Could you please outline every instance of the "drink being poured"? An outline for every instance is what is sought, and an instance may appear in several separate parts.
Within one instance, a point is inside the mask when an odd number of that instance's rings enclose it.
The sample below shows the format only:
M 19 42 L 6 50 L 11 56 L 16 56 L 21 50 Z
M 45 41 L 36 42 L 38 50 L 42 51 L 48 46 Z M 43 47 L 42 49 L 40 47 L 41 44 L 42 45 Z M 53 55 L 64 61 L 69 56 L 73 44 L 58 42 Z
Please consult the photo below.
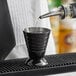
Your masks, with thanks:
M 45 18 L 50 17 L 50 19 L 52 30 L 53 35 L 55 44 L 56 46 L 56 53 L 58 54 L 67 53 L 76 52 L 76 26 L 75 28 L 76 24 L 75 21 L 69 18 L 66 17 L 76 18 L 76 3 L 74 3 L 64 6 L 62 5 L 57 8 L 52 9 L 50 12 L 40 16 L 39 18 L 41 19 Z
M 37 18 L 35 21 L 34 25 L 37 27 L 39 27 L 41 20 L 40 18 Z
M 63 5 L 57 8 L 52 9 L 50 12 L 40 16 L 39 18 L 41 19 L 53 16 L 58 16 L 56 15 L 60 16 L 61 19 L 63 19 L 68 16 L 73 17 L 71 18 L 76 18 L 76 3 L 73 3 L 66 6 L 63 6 Z

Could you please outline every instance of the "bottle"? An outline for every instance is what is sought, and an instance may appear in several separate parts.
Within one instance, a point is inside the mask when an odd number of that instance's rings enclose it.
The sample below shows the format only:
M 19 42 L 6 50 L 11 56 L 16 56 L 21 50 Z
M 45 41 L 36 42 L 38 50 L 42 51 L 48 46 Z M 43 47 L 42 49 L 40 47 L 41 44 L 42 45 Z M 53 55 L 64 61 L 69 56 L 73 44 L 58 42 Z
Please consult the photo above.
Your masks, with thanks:
M 41 19 L 45 18 L 50 17 L 50 20 L 52 29 L 51 29 L 53 34 L 54 40 L 56 47 L 56 52 L 57 54 L 68 53 L 76 52 L 76 26 L 75 28 L 76 24 L 76 19 L 75 21 L 76 15 L 76 3 L 67 4 L 69 3 L 67 2 L 66 1 L 66 5 L 61 5 L 58 7 L 56 7 L 52 9 L 51 10 L 50 12 L 40 16 L 39 18 Z M 68 18 L 69 17 L 71 18 Z
M 76 18 L 76 3 L 71 3 L 73 4 L 65 5 L 67 6 L 62 5 L 57 8 L 52 9 L 50 12 L 40 16 L 39 18 L 41 19 L 46 18 L 52 16 L 57 16 L 57 15 L 62 19 L 63 19 L 68 16 L 74 18 Z
M 54 39 L 55 50 L 54 50 L 56 55 L 57 52 L 59 55 L 59 49 L 58 44 L 59 46 L 58 38 L 59 40 L 58 36 L 59 32 L 59 27 L 60 25 L 59 24 L 60 20 L 58 15 L 54 16 L 51 16 L 49 20 L 50 20 L 51 26 L 50 24 L 52 35 Z M 60 0 L 47 0 L 48 2 L 48 6 L 50 13 L 52 9 L 53 11 L 53 9 L 58 7 L 62 5 L 62 1 Z M 51 44 L 50 43 L 50 45 L 51 45 Z M 51 54 L 51 51 L 50 52 Z

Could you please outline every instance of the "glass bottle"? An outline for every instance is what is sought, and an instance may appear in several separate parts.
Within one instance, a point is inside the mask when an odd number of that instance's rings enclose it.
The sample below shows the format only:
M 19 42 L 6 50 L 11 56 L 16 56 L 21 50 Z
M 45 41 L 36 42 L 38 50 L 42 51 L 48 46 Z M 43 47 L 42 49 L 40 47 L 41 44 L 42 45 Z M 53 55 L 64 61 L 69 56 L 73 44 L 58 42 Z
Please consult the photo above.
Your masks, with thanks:
M 76 52 L 76 25 L 75 27 L 76 23 L 76 18 L 75 20 L 76 16 L 76 2 L 75 4 L 73 0 L 62 0 L 61 4 L 59 4 L 56 2 L 58 0 L 49 0 L 48 2 L 50 2 L 51 1 L 51 3 L 52 4 L 48 3 L 49 7 L 49 8 L 51 12 L 44 15 L 40 16 L 41 19 L 44 18 L 50 17 L 50 19 L 52 30 L 55 43 L 56 47 L 56 52 L 57 54 L 68 53 Z M 55 8 L 50 9 L 50 6 L 53 6 Z M 73 19 L 68 18 L 70 17 Z M 59 5 L 59 7 L 57 6 Z M 55 2 L 57 3 L 54 3 Z

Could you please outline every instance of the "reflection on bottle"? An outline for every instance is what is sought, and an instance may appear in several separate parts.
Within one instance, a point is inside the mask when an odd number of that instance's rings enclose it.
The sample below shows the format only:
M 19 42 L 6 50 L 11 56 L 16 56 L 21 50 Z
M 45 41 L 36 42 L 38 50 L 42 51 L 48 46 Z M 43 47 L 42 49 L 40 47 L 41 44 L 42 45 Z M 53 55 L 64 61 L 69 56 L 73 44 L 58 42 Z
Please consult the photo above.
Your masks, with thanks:
M 63 6 L 63 5 L 57 8 L 52 9 L 50 12 L 40 16 L 39 18 L 41 19 L 53 16 L 58 16 L 56 15 L 60 16 L 61 19 L 63 19 L 68 16 L 73 17 L 71 18 L 76 18 L 76 3 L 73 3 L 66 6 Z
M 57 8 L 50 9 L 52 10 L 50 12 L 40 16 L 39 18 L 41 19 L 45 18 L 50 17 L 50 20 L 52 29 L 53 37 L 55 42 L 56 48 L 56 53 L 58 54 L 67 53 L 76 52 L 76 31 L 75 27 L 74 30 L 72 25 L 75 25 L 76 27 L 76 24 L 73 24 L 73 22 L 67 18 L 70 18 L 68 17 L 72 18 L 76 18 L 76 3 L 71 3 L 73 4 L 64 5 L 60 6 Z

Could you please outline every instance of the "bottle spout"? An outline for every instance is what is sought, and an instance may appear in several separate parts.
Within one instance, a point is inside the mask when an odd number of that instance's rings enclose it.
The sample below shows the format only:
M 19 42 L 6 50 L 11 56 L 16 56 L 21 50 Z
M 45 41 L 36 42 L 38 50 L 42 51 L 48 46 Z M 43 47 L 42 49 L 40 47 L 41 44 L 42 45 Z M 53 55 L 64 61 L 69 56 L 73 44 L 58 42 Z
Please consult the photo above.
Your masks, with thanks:
M 64 9 L 63 11 L 62 7 L 58 7 L 60 8 L 55 8 L 50 11 L 50 12 L 40 16 L 38 17 L 41 19 L 53 16 L 61 15 L 64 14 Z
M 51 13 L 47 13 L 38 17 L 41 19 L 49 17 L 54 16 L 61 14 L 59 13 L 61 12 L 54 13 L 56 12 L 49 12 Z
M 73 3 L 65 6 L 61 5 L 60 7 L 52 9 L 50 12 L 40 16 L 39 18 L 41 19 L 53 16 L 57 16 L 57 15 L 62 19 L 64 19 L 66 17 L 76 18 L 76 3 Z

